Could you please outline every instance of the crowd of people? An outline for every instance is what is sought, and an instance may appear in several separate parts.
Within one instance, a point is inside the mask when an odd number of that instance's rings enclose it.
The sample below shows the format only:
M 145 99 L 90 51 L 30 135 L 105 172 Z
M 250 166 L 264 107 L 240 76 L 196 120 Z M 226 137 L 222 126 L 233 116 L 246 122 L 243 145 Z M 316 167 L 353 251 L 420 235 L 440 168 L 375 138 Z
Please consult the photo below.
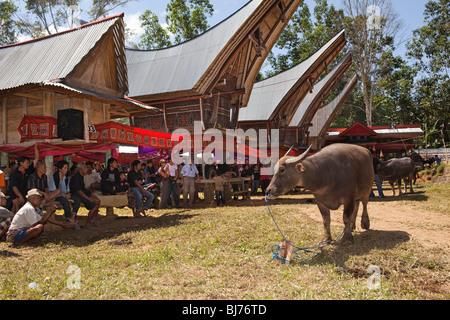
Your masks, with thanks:
M 81 229 L 77 215 L 82 203 L 88 212 L 84 228 L 98 228 L 98 217 L 101 201 L 97 194 L 108 195 L 131 195 L 129 206 L 134 208 L 133 212 L 135 217 L 145 216 L 147 210 L 156 207 L 163 209 L 175 207 L 189 208 L 193 206 L 195 195 L 195 184 L 202 174 L 202 167 L 189 160 L 178 166 L 169 157 L 168 161 L 161 159 L 157 164 L 151 160 L 144 162 L 137 160 L 128 165 L 119 166 L 117 159 L 111 158 L 104 164 L 97 162 L 75 162 L 71 167 L 67 161 L 62 160 L 54 163 L 54 173 L 47 178 L 47 167 L 45 162 L 39 159 L 39 152 L 36 146 L 34 160 L 20 156 L 17 161 L 12 162 L 5 171 L 0 170 L 0 238 L 18 244 L 22 244 L 42 233 L 44 225 L 48 222 L 66 228 Z M 205 167 L 205 179 L 214 179 L 217 205 L 225 205 L 224 186 L 224 179 L 239 177 L 251 177 L 251 193 L 255 194 L 260 186 L 264 193 L 270 181 L 268 176 L 262 175 L 260 164 L 239 166 L 235 161 L 233 165 L 225 164 L 217 164 L 211 161 Z M 155 200 L 158 196 L 149 191 L 148 186 L 154 184 L 159 185 L 159 205 Z M 64 220 L 52 218 L 52 215 L 59 207 L 64 211 Z M 232 185 L 233 191 L 237 191 L 238 185 Z M 183 196 L 183 203 L 179 202 L 181 192 Z M 181 180 L 181 190 L 177 182 Z

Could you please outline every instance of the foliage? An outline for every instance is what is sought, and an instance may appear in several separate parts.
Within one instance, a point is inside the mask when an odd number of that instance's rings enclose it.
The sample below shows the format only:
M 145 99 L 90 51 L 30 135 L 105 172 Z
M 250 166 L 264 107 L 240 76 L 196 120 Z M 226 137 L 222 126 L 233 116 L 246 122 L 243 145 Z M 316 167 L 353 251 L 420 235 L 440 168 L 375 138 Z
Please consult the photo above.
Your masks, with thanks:
M 83 11 L 81 7 L 81 0 L 25 0 L 25 8 L 28 15 L 18 15 L 17 23 L 20 29 L 22 34 L 35 38 L 59 32 L 65 29 L 74 27 L 74 14 L 76 14 L 78 19 Z M 124 6 L 135 0 L 92 0 L 91 6 L 87 10 L 92 22 L 107 15 L 113 10 L 121 6 Z
M 450 8 L 450 0 L 432 0 L 427 3 L 424 13 L 424 26 L 414 31 L 412 41 L 408 43 L 408 56 L 412 61 L 414 66 L 419 72 L 420 77 L 416 84 L 415 100 L 418 109 L 417 118 L 427 129 L 427 136 L 431 139 L 424 142 L 431 147 L 437 147 L 442 146 L 441 127 L 443 123 L 448 124 L 450 117 L 450 109 L 448 103 L 450 100 L 450 84 L 449 73 L 450 61 L 448 58 L 448 52 L 450 52 L 449 34 Z
M 12 1 L 7 0 L 5 1 L 0 1 L 0 46 L 10 44 L 16 42 L 16 32 L 15 23 L 13 19 L 13 14 L 16 12 L 17 8 Z
M 145 29 L 141 37 L 141 41 L 138 46 L 144 49 L 157 49 L 172 46 L 171 35 L 173 35 L 174 43 L 177 44 L 193 38 L 197 36 L 208 29 L 209 25 L 207 21 L 208 17 L 212 15 L 214 11 L 213 7 L 209 0 L 171 0 L 167 5 L 166 10 L 167 14 L 166 16 L 167 30 L 162 26 L 157 15 L 150 10 L 146 10 L 144 14 L 140 16 L 141 26 Z
M 157 49 L 167 47 L 171 45 L 170 37 L 167 31 L 160 24 L 158 16 L 150 10 L 146 10 L 139 18 L 141 22 L 141 27 L 145 28 L 145 32 L 141 35 L 141 40 L 139 44 L 140 48 L 149 50 L 152 49 Z

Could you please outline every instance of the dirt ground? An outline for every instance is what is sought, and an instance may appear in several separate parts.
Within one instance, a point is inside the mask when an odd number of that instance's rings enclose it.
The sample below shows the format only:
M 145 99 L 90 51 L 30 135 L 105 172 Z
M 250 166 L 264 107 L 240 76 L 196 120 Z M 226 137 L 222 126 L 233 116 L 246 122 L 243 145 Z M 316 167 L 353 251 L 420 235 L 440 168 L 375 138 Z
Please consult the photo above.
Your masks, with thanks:
M 437 213 L 436 212 L 426 211 L 406 205 L 402 202 L 375 200 L 368 203 L 368 210 L 371 223 L 370 230 L 399 231 L 407 232 L 411 238 L 417 241 L 422 245 L 429 248 L 438 247 L 449 249 L 450 245 L 450 216 Z M 332 224 L 338 225 L 342 225 L 342 211 L 335 211 L 332 215 Z M 323 222 L 319 212 L 315 213 L 311 212 L 309 217 L 319 222 Z M 357 231 L 363 231 L 360 226 L 361 205 L 357 220 Z M 395 199 L 395 197 L 387 196 L 391 199 Z

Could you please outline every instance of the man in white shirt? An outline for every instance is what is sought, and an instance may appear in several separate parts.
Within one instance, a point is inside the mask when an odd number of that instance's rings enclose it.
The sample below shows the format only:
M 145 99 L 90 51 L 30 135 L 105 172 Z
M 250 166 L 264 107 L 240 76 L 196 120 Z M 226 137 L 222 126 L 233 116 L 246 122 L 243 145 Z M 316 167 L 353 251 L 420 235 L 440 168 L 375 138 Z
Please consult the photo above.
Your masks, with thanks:
M 21 245 L 25 243 L 31 239 L 36 237 L 43 232 L 45 224 L 50 221 L 52 223 L 64 227 L 69 227 L 68 224 L 54 220 L 51 220 L 50 217 L 55 211 L 58 208 L 54 205 L 44 214 L 39 208 L 41 203 L 42 197 L 37 189 L 31 189 L 26 196 L 28 202 L 15 214 L 7 233 L 7 240 L 16 244 Z
M 199 177 L 199 172 L 196 166 L 192 162 L 190 159 L 187 164 L 183 166 L 181 172 L 183 191 L 183 203 L 185 208 L 187 205 L 187 199 L 189 194 L 189 207 L 193 207 L 192 206 L 194 200 L 195 190 L 195 179 Z

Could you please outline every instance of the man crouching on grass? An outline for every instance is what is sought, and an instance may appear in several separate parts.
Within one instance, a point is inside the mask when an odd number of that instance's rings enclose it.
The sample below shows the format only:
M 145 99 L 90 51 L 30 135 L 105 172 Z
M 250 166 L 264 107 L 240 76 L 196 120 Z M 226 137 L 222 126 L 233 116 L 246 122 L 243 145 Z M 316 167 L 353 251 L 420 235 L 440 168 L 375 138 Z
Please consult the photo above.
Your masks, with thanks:
M 60 222 L 50 218 L 57 208 L 54 204 L 45 214 L 41 211 L 40 207 L 42 196 L 37 189 L 31 189 L 27 194 L 28 201 L 14 216 L 7 234 L 7 241 L 13 242 L 15 244 L 22 245 L 31 239 L 36 237 L 42 233 L 44 229 L 44 225 L 48 222 L 66 228 L 70 227 L 69 223 Z

